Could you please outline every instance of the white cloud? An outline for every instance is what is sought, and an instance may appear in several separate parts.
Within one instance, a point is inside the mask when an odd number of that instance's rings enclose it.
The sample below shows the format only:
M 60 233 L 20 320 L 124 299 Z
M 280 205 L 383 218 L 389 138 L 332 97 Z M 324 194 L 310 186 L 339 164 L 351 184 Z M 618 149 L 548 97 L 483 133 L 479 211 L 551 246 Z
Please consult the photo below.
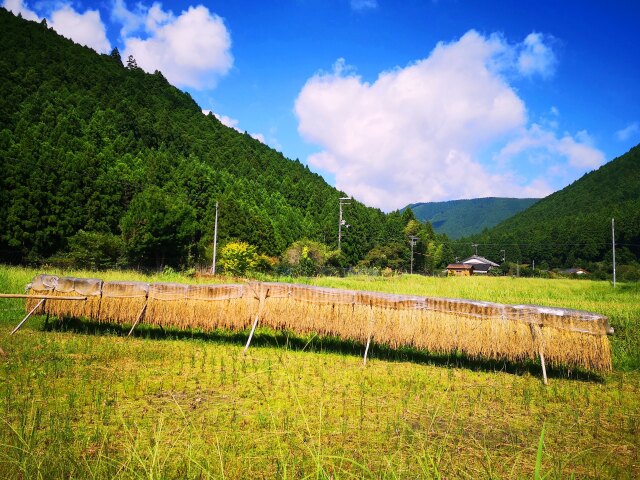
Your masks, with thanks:
M 113 21 L 122 24 L 120 34 L 123 39 L 132 34 L 141 30 L 145 23 L 146 13 L 148 9 L 140 3 L 136 4 L 135 11 L 130 11 L 127 7 L 124 0 L 115 0 L 111 13 L 111 17 Z
M 239 120 L 223 115 L 221 115 L 214 113 L 214 116 L 224 125 L 228 127 L 233 128 L 239 131 L 240 131 L 238 128 Z
M 483 36 L 471 30 L 457 41 L 447 44 L 439 43 L 427 58 L 408 66 L 381 73 L 373 83 L 367 83 L 339 60 L 331 73 L 319 73 L 309 79 L 299 94 L 295 104 L 299 133 L 307 140 L 321 146 L 322 150 L 308 158 L 309 164 L 335 175 L 337 187 L 367 203 L 389 211 L 412 202 L 488 196 L 543 196 L 554 190 L 544 178 L 532 178 L 521 165 L 512 166 L 514 157 L 528 149 L 535 139 L 537 148 L 544 146 L 550 153 L 574 166 L 594 165 L 602 160 L 602 154 L 585 142 L 566 135 L 561 138 L 527 129 L 527 108 L 501 72 L 514 71 L 520 46 L 508 44 L 500 35 Z M 505 144 L 509 145 L 498 159 L 486 153 Z
M 240 129 L 239 124 L 239 120 L 230 117 L 225 115 L 218 114 L 210 110 L 203 109 L 202 111 L 205 116 L 211 113 L 224 125 L 230 128 L 232 128 L 241 133 L 245 133 L 245 131 Z M 274 135 L 275 131 L 271 131 L 268 141 L 264 134 L 260 133 L 249 133 L 250 136 L 264 144 L 276 149 L 281 150 L 281 146 L 277 140 Z
M 98 10 L 88 10 L 83 13 L 79 13 L 72 8 L 70 4 L 62 3 L 58 2 L 47 19 L 48 25 L 61 35 L 72 40 L 76 43 L 90 47 L 100 53 L 107 53 L 112 49 L 106 35 L 106 28 L 101 19 Z M 28 20 L 39 21 L 41 20 L 35 12 L 27 7 L 23 0 L 5 0 L 3 6 L 8 10 L 16 14 L 20 13 L 22 17 Z M 38 9 L 42 12 L 42 7 Z
M 595 148 L 592 140 L 586 131 L 577 132 L 575 137 L 566 133 L 560 137 L 554 132 L 546 129 L 535 123 L 528 128 L 523 130 L 518 137 L 512 140 L 503 147 L 497 155 L 502 159 L 512 159 L 524 154 L 532 158 L 542 159 L 546 161 L 556 161 L 560 159 L 566 161 L 569 166 L 579 170 L 596 168 L 604 164 L 606 160 L 603 153 Z M 552 171 L 559 171 L 563 168 L 557 166 Z
M 615 133 L 617 140 L 622 141 L 626 141 L 639 134 L 640 132 L 640 124 L 637 122 L 633 122 L 626 127 L 620 130 Z
M 517 60 L 517 66 L 519 73 L 525 76 L 529 76 L 538 74 L 545 78 L 552 76 L 555 72 L 556 62 L 556 57 L 550 46 L 544 43 L 549 43 L 551 39 L 545 39 L 543 35 L 539 33 L 530 33 L 518 48 L 519 52 Z
M 356 11 L 360 11 L 372 9 L 376 9 L 378 6 L 377 0 L 350 0 L 350 4 L 352 9 Z
M 20 14 L 24 19 L 34 21 L 39 21 L 41 20 L 35 12 L 31 10 L 24 4 L 23 0 L 6 0 L 3 2 L 3 6 L 6 10 L 10 11 L 16 15 Z
M 60 34 L 71 39 L 75 42 L 92 48 L 100 53 L 107 53 L 111 50 L 111 46 L 107 38 L 105 27 L 101 20 L 98 10 L 87 10 L 85 13 L 81 14 L 72 9 L 68 4 L 51 13 L 50 26 Z
M 212 13 L 204 6 L 191 7 L 176 18 L 172 12 L 163 11 L 160 4 L 156 3 L 151 7 L 134 15 L 121 5 L 118 18 L 128 19 L 125 34 L 141 28 L 141 20 L 148 38 L 130 37 L 125 38 L 124 58 L 133 55 L 139 67 L 149 72 L 160 70 L 172 84 L 183 87 L 202 88 L 212 88 L 218 79 L 229 71 L 233 63 L 233 58 L 230 51 L 231 39 L 222 18 Z M 138 15 L 138 22 L 133 18 Z

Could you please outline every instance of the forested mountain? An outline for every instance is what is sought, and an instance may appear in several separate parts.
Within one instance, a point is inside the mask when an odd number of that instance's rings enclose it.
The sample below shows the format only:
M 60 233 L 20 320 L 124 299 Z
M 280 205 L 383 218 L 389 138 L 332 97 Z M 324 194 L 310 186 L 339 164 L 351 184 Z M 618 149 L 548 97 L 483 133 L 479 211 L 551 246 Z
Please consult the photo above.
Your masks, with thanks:
M 305 238 L 326 243 L 329 249 L 335 249 L 337 240 L 338 198 L 345 196 L 299 162 L 291 160 L 253 138 L 223 125 L 211 114 L 205 116 L 190 96 L 171 86 L 159 71 L 149 75 L 137 67 L 132 58 L 125 67 L 116 49 L 109 55 L 101 55 L 60 36 L 43 23 L 29 22 L 0 9 L 0 157 L 0 261 L 35 263 L 73 251 L 98 252 L 106 259 L 126 258 L 126 264 L 134 266 L 193 265 L 210 261 L 216 200 L 220 206 L 219 243 L 235 239 L 253 244 L 260 253 L 278 257 L 292 242 Z M 354 201 L 344 208 L 349 227 L 344 233 L 340 263 L 352 265 L 364 258 L 374 247 L 399 243 L 404 256 L 408 248 L 404 230 L 411 218 L 397 213 L 388 215 Z
M 616 257 L 619 265 L 633 265 L 636 269 L 640 253 L 640 144 L 620 157 L 587 174 L 567 187 L 539 201 L 529 208 L 482 234 L 469 237 L 458 245 L 458 254 L 463 255 L 470 252 L 470 243 L 479 243 L 482 255 L 501 259 L 500 249 L 506 249 L 507 260 L 531 263 L 533 259 L 541 267 L 578 267 L 610 270 L 612 258 L 611 237 L 611 219 L 615 218 L 617 252 Z
M 436 232 L 445 234 L 450 238 L 455 239 L 479 233 L 524 210 L 540 199 L 532 198 L 505 198 L 490 197 L 481 198 L 409 204 L 406 208 L 411 208 L 418 220 L 430 222 Z

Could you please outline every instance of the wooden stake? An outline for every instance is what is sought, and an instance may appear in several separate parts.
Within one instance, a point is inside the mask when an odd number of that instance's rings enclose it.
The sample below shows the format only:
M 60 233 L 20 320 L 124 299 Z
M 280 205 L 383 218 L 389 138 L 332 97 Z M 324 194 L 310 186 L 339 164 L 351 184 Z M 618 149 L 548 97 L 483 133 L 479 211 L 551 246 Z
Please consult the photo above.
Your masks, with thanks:
M 11 335 L 12 335 L 19 330 L 26 321 L 46 300 L 47 299 L 41 299 L 39 303 L 27 314 L 24 318 L 13 330 L 10 334 Z
M 548 383 L 546 369 L 544 356 L 542 348 L 541 348 L 539 352 L 542 368 L 543 377 L 543 381 L 544 385 L 548 385 Z
M 242 354 L 245 355 L 249 347 L 260 317 L 263 311 L 266 299 L 270 290 L 268 288 L 265 293 L 260 293 L 259 300 L 259 305 L 257 314 L 253 323 L 251 331 L 244 349 Z
M 363 366 L 366 366 L 367 361 L 367 357 L 371 339 L 371 333 L 370 333 L 367 341 L 365 350 L 363 362 Z
M 373 312 L 373 307 L 374 306 L 370 305 L 369 318 L 369 330 L 370 330 L 367 341 L 363 360 L 363 366 L 366 366 L 369 347 L 370 347 L 370 342 L 372 337 L 373 331 L 374 322 L 375 320 Z
M 145 313 L 147 305 L 146 301 L 142 309 L 137 317 L 128 334 L 127 337 L 131 336 L 132 333 L 134 329 L 137 325 L 143 316 L 144 312 Z
M 543 382 L 545 386 L 548 385 L 548 381 L 544 356 L 544 348 L 542 340 L 542 335 L 541 327 L 532 323 L 530 323 L 530 327 L 535 347 L 536 340 L 539 340 L 539 344 L 538 353 L 540 358 L 542 370 L 543 378 Z

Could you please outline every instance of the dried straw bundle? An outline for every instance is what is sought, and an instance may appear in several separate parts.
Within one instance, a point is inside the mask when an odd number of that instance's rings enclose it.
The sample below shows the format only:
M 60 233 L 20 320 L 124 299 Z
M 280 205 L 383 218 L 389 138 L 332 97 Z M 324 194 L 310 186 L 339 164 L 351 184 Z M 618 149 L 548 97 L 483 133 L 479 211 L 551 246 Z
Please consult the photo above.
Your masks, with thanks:
M 270 298 L 267 301 L 267 314 L 265 318 L 267 324 L 275 328 L 285 328 L 301 334 L 314 333 L 321 335 L 328 335 L 339 336 L 345 339 L 360 339 L 361 336 L 354 336 L 354 314 L 355 292 L 350 291 L 308 286 L 309 285 L 290 285 L 289 298 L 278 301 Z
M 53 300 L 49 299 L 44 302 L 44 312 L 60 317 L 69 317 L 78 318 L 82 317 L 91 318 L 97 318 L 100 306 L 102 284 L 102 280 L 89 278 L 57 277 L 42 275 L 35 278 L 31 290 L 32 293 L 41 293 L 38 289 L 45 285 L 42 280 L 49 281 L 53 288 L 46 291 L 46 295 L 59 296 L 83 296 L 88 298 L 85 300 Z M 31 305 L 32 301 L 26 303 Z M 54 282 L 53 278 L 57 278 Z
M 524 305 L 514 306 L 456 299 L 420 297 L 334 289 L 303 285 L 255 282 L 248 285 L 186 285 L 169 283 L 109 282 L 103 283 L 99 280 L 37 275 L 30 286 L 30 293 L 88 296 L 88 301 L 46 300 L 43 311 L 61 316 L 88 317 L 120 323 L 133 323 L 147 301 L 145 322 L 157 325 L 210 330 L 217 328 L 240 330 L 247 328 L 258 315 L 261 324 L 277 329 L 288 329 L 299 334 L 313 333 L 334 336 L 363 343 L 372 337 L 378 343 L 393 347 L 408 346 L 437 353 L 461 352 L 471 357 L 517 361 L 536 358 L 541 352 L 551 364 L 606 371 L 611 369 L 610 348 L 607 336 L 610 329 L 607 318 L 593 313 L 572 310 Z M 36 299 L 27 301 L 27 308 L 34 308 Z
M 255 311 L 252 306 L 244 297 L 245 293 L 245 286 L 238 284 L 229 284 L 225 285 L 190 285 L 187 290 L 188 322 L 191 328 L 196 328 L 208 331 L 218 328 L 234 330 L 241 330 L 250 325 L 252 315 Z
M 58 276 L 43 274 L 37 274 L 27 288 L 29 295 L 52 295 L 59 278 Z M 35 299 L 27 298 L 25 305 L 26 312 L 30 312 L 40 301 L 40 299 Z M 45 312 L 46 302 L 33 314 L 41 314 Z
M 153 283 L 149 285 L 148 298 L 148 303 L 144 319 L 146 323 L 162 326 L 173 327 L 184 329 L 190 328 L 191 310 L 187 300 L 188 285 L 173 283 Z
M 529 312 L 530 329 L 533 340 L 533 350 L 537 352 L 542 351 L 548 362 L 553 365 L 562 365 L 575 366 L 587 369 L 603 371 L 610 371 L 612 367 L 609 341 L 607 335 L 612 332 L 606 317 L 589 312 L 567 309 L 542 307 L 527 305 L 520 305 L 511 307 L 513 311 L 520 312 L 525 311 Z
M 102 290 L 102 297 L 98 320 L 102 322 L 111 322 L 121 324 L 131 324 L 135 322 L 147 301 L 147 297 L 150 284 L 142 282 L 110 281 L 103 283 Z

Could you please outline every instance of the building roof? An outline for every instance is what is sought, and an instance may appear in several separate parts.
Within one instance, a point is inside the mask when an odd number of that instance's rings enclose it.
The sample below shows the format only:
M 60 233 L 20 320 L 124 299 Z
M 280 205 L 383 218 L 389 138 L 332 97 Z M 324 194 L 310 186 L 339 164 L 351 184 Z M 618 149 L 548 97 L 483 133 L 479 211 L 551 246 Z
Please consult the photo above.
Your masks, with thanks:
M 475 266 L 471 264 L 459 263 L 452 263 L 447 266 L 447 269 L 457 269 L 466 270 L 471 269 L 472 271 L 475 267 Z
M 462 263 L 469 264 L 484 264 L 489 265 L 493 267 L 497 267 L 500 265 L 498 264 L 478 255 L 474 255 L 462 261 Z
M 572 268 L 564 270 L 560 273 L 569 274 L 585 274 L 589 273 L 588 271 L 582 268 Z

